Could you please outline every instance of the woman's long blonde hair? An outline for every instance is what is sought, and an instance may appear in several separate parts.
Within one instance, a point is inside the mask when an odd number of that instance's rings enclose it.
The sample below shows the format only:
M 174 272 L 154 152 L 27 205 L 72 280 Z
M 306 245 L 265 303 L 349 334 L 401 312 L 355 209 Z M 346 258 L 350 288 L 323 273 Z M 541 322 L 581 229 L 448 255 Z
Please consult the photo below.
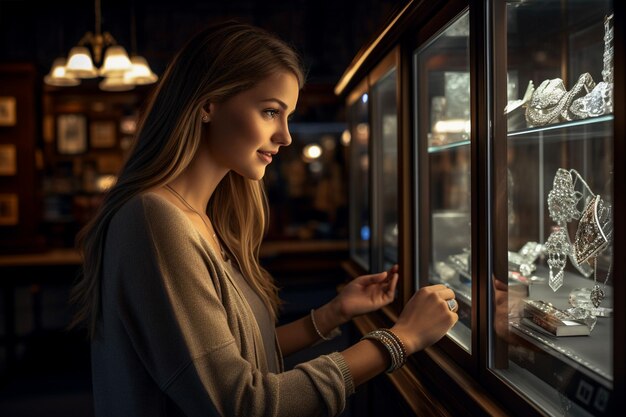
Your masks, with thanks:
M 101 311 L 101 275 L 106 234 L 110 221 L 118 210 L 133 197 L 146 190 L 166 184 L 182 173 L 192 160 L 199 146 L 202 128 L 201 109 L 207 102 L 220 102 L 250 88 L 274 72 L 288 70 L 297 76 L 301 88 L 304 82 L 304 72 L 298 55 L 290 46 L 262 29 L 241 23 L 229 21 L 213 25 L 192 38 L 171 63 L 148 101 L 139 123 L 135 143 L 121 171 L 116 184 L 108 191 L 97 213 L 77 235 L 77 244 L 83 259 L 82 273 L 72 292 L 72 299 L 77 309 L 72 325 L 85 324 L 91 337 L 95 336 L 97 320 Z M 261 182 L 244 178 L 231 170 L 220 183 L 214 192 L 207 208 L 207 213 L 219 235 L 237 261 L 243 275 L 268 306 L 275 320 L 279 304 L 278 290 L 269 274 L 259 263 L 259 248 L 266 229 L 268 217 L 267 199 Z

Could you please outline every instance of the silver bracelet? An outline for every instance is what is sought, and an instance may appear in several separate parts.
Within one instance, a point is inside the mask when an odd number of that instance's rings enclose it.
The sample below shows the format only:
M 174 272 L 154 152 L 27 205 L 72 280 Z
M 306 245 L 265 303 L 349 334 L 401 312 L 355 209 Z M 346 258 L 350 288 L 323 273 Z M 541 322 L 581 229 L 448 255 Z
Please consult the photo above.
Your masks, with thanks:
M 311 321 L 313 325 L 314 329 L 319 337 L 320 338 L 323 340 L 327 341 L 332 340 L 332 337 L 328 337 L 322 334 L 317 325 L 314 316 L 314 309 L 311 309 L 310 312 Z
M 390 354 L 391 362 L 386 372 L 390 373 L 402 367 L 406 363 L 408 356 L 406 349 L 400 338 L 389 329 L 382 328 L 370 332 L 363 336 L 361 340 L 366 339 L 376 340 L 384 346 Z

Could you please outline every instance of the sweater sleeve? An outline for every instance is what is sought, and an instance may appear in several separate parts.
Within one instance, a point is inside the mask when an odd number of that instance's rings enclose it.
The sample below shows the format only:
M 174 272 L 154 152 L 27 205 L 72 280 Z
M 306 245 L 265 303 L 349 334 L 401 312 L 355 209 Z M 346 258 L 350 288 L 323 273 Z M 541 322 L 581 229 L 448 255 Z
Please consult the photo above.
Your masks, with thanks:
M 223 273 L 208 246 L 178 209 L 158 197 L 143 197 L 131 202 L 116 215 L 109 229 L 105 268 L 112 279 L 110 297 L 125 332 L 142 364 L 158 386 L 189 416 L 217 414 L 227 416 L 303 416 L 336 415 L 344 409 L 347 396 L 354 391 L 350 374 L 342 355 L 338 353 L 323 356 L 299 365 L 292 370 L 280 374 L 262 373 L 252 359 L 242 356 L 241 344 L 254 337 L 249 334 L 234 334 L 247 328 L 228 312 L 233 292 L 221 287 L 228 284 L 215 277 Z

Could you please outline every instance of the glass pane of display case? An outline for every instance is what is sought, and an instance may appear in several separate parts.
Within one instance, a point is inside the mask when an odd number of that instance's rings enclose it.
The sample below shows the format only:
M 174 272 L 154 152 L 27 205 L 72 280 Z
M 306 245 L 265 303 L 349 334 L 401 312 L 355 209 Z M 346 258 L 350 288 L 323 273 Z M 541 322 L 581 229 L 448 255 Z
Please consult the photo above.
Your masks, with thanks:
M 368 93 L 363 93 L 348 107 L 348 120 L 350 127 L 350 230 L 350 244 L 351 258 L 368 271 L 370 267 L 370 237 L 371 233 L 370 218 L 370 205 L 369 201 L 370 195 L 370 173 L 369 140 L 370 135 L 368 101 Z
M 469 13 L 464 13 L 428 43 L 417 50 L 414 57 L 415 67 L 417 137 L 419 153 L 418 160 L 418 208 L 428 211 L 428 218 L 422 217 L 418 227 L 422 247 L 418 247 L 418 255 L 428 253 L 428 282 L 417 283 L 418 285 L 443 283 L 453 288 L 459 303 L 459 322 L 448 334 L 469 353 L 471 346 L 471 237 L 470 214 L 471 190 L 470 173 L 470 93 L 469 42 Z
M 376 254 L 380 263 L 374 268 L 386 270 L 398 261 L 398 136 L 397 103 L 397 71 L 392 69 L 373 85 L 371 89 L 372 110 L 373 116 L 372 125 L 374 146 L 376 150 L 373 154 L 382 156 L 377 162 L 376 182 L 380 197 L 374 199 L 380 205 L 377 220 L 381 238 L 377 242 Z
M 508 82 L 506 106 L 503 110 L 507 120 L 506 137 L 494 137 L 495 141 L 506 140 L 508 248 L 501 256 L 507 256 L 508 276 L 500 279 L 508 283 L 507 292 L 500 294 L 496 287 L 495 297 L 505 294 L 507 308 L 495 320 L 508 320 L 506 343 L 503 348 L 494 349 L 494 370 L 547 414 L 575 416 L 606 415 L 613 389 L 612 358 L 613 335 L 611 266 L 613 259 L 612 251 L 613 89 L 613 55 L 612 2 L 596 0 L 545 0 L 501 3 L 506 9 L 506 67 Z

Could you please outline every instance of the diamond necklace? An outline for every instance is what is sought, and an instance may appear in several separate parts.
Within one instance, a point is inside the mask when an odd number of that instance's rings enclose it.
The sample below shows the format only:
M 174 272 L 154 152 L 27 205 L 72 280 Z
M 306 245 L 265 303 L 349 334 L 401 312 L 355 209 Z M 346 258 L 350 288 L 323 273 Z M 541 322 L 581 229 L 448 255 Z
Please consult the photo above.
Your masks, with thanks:
M 216 243 L 223 260 L 227 260 L 227 256 L 214 231 L 213 227 L 208 224 L 205 220 L 203 216 L 196 210 L 183 198 L 181 194 L 180 194 L 168 184 L 164 186 L 173 194 L 189 209 L 199 216 L 215 242 Z

